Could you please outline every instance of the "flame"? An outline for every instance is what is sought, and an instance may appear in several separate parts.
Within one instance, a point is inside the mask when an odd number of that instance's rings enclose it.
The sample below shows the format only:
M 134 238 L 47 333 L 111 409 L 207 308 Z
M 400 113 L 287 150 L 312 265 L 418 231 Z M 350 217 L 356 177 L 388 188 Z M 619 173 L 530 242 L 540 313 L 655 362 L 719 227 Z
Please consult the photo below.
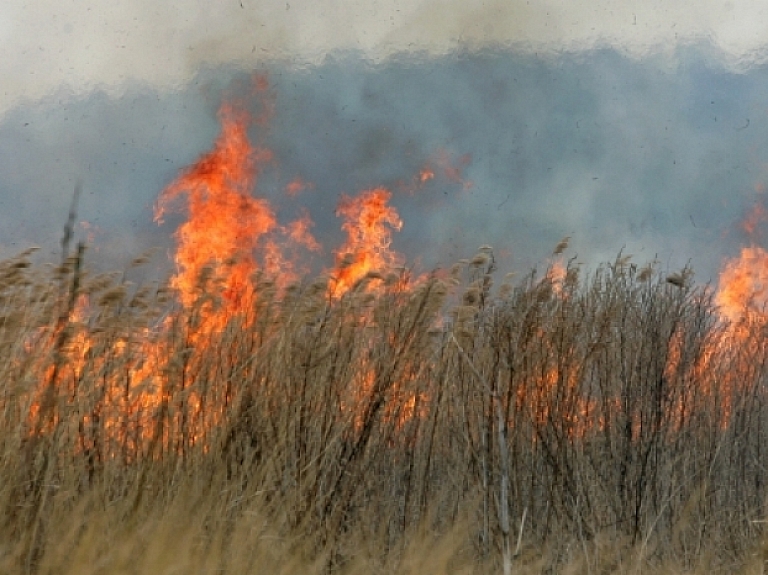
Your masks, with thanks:
M 103 408 L 98 414 L 107 439 L 124 451 L 127 444 L 137 453 L 158 437 L 168 449 L 175 440 L 187 446 L 197 444 L 223 418 L 229 391 L 215 392 L 223 403 L 202 409 L 203 395 L 193 388 L 183 389 L 184 381 L 199 381 L 207 353 L 230 322 L 245 330 L 254 319 L 248 312 L 259 298 L 259 275 L 272 278 L 279 289 L 299 275 L 302 250 L 322 251 L 311 232 L 313 223 L 308 213 L 283 226 L 267 200 L 253 195 L 262 166 L 272 161 L 271 151 L 251 145 L 247 134 L 253 119 L 232 105 L 223 105 L 219 113 L 222 129 L 213 146 L 159 194 L 154 217 L 158 221 L 181 204 L 187 217 L 176 232 L 177 247 L 174 254 L 177 270 L 170 283 L 184 310 L 200 310 L 201 323 L 184 326 L 184 365 L 169 365 L 169 358 L 179 357 L 171 338 L 155 337 L 147 330 L 102 345 L 86 329 L 88 301 L 80 301 L 67 322 L 77 326 L 61 350 L 69 356 L 60 369 L 54 362 L 39 370 L 43 384 L 30 408 L 30 420 L 41 420 L 49 401 L 46 394 L 76 394 L 76 382 L 85 368 L 98 373 L 100 362 L 124 362 L 124 375 L 103 378 Z M 715 300 L 724 320 L 734 325 L 726 337 L 711 340 L 701 360 L 691 366 L 682 357 L 686 334 L 677 330 L 671 339 L 664 377 L 669 380 L 689 378 L 703 383 L 698 389 L 709 398 L 740 383 L 735 377 L 716 382 L 705 374 L 719 359 L 719 354 L 730 349 L 749 350 L 748 332 L 735 326 L 745 318 L 765 318 L 764 308 L 768 300 L 768 252 L 753 243 L 724 264 Z M 328 296 L 338 299 L 365 280 L 390 275 L 403 265 L 403 257 L 391 248 L 392 234 L 404 225 L 396 209 L 390 203 L 393 194 L 383 186 L 365 190 L 355 197 L 343 195 L 336 210 L 347 238 L 335 253 Z M 596 408 L 591 399 L 578 396 L 582 373 L 576 363 L 576 350 L 550 350 L 541 374 L 519 389 L 513 399 L 518 410 L 528 409 L 539 424 L 561 417 L 564 434 L 575 439 L 605 424 L 593 418 Z M 397 428 L 425 415 L 431 399 L 418 388 L 418 366 L 409 366 L 381 387 L 379 366 L 363 356 L 345 407 L 358 429 L 371 398 L 384 391 L 396 400 L 382 411 L 382 420 Z M 470 161 L 469 155 L 454 161 L 442 151 L 416 176 L 421 184 L 440 176 L 469 187 L 461 171 Z M 550 263 L 545 279 L 557 301 L 567 301 L 573 271 L 559 257 Z M 169 402 L 176 392 L 183 392 L 186 412 L 176 411 L 164 421 L 182 420 L 187 438 L 177 439 L 155 425 L 155 415 L 162 410 L 171 413 Z M 669 401 L 675 420 L 682 422 L 695 406 L 692 398 L 682 395 Z M 752 238 L 768 214 L 759 203 L 741 225 Z M 557 413 L 553 395 L 568 389 L 571 412 Z M 283 188 L 290 198 L 313 186 L 298 177 Z M 375 324 L 369 309 L 361 308 L 350 321 Z M 181 315 L 168 317 L 159 330 L 177 329 Z M 35 434 L 51 428 L 58 417 L 54 413 L 44 426 L 36 425 Z M 416 282 L 400 282 L 400 294 L 411 294 Z M 468 317 L 475 314 L 474 299 L 461 308 Z M 561 241 L 554 255 L 559 256 L 568 244 Z M 86 415 L 83 423 L 96 425 L 93 415 Z M 58 334 L 55 328 L 46 335 L 53 342 Z M 457 326 L 472 323 L 457 316 Z
M 251 196 L 260 166 L 272 159 L 270 151 L 252 147 L 246 134 L 249 122 L 246 114 L 225 104 L 219 115 L 223 127 L 212 151 L 204 155 L 163 191 L 158 201 L 155 218 L 159 222 L 180 196 L 186 196 L 188 219 L 176 232 L 178 244 L 175 257 L 179 270 L 172 280 L 172 286 L 179 291 L 183 305 L 190 308 L 197 299 L 203 287 L 219 286 L 228 306 L 221 313 L 226 317 L 242 308 L 242 302 L 253 296 L 250 278 L 259 270 L 288 279 L 295 262 L 283 257 L 287 245 L 301 246 L 311 251 L 320 251 L 320 247 L 310 232 L 312 222 L 307 214 L 286 226 L 280 226 L 267 200 Z M 401 258 L 390 250 L 391 230 L 401 230 L 402 222 L 396 210 L 388 204 L 392 194 L 382 187 L 363 191 L 357 198 L 343 196 L 336 213 L 345 219 L 343 227 L 348 239 L 337 251 L 336 266 L 332 273 L 335 280 L 331 295 L 340 296 L 371 271 L 386 271 L 401 263 Z M 310 186 L 300 179 L 294 179 L 285 189 L 289 196 Z M 274 235 L 283 235 L 279 243 Z M 256 253 L 261 253 L 261 261 L 257 261 Z
M 365 191 L 357 198 L 343 196 L 336 213 L 347 221 L 341 227 L 347 234 L 347 241 L 336 252 L 337 264 L 333 274 L 334 282 L 331 295 L 340 296 L 371 272 L 385 272 L 401 263 L 400 256 L 390 250 L 391 238 L 391 230 L 401 230 L 402 222 L 395 208 L 388 205 L 392 194 L 383 187 Z
M 747 314 L 762 314 L 768 299 L 768 251 L 758 246 L 742 247 L 739 257 L 726 261 L 721 271 L 719 281 L 719 287 L 716 297 L 716 301 L 723 316 L 732 322 L 737 322 Z
M 118 307 L 126 296 L 125 286 L 103 294 L 92 311 L 84 299 L 59 327 L 45 327 L 36 337 L 45 343 L 47 351 L 38 370 L 41 386 L 31 396 L 28 418 L 31 435 L 48 431 L 58 422 L 54 399 L 65 395 L 77 401 L 77 381 L 83 372 L 102 373 L 99 404 L 87 408 L 81 422 L 84 452 L 92 448 L 109 457 L 121 457 L 125 462 L 152 452 L 156 445 L 167 451 L 204 443 L 207 433 L 222 421 L 233 392 L 201 390 L 186 382 L 213 381 L 218 374 L 207 376 L 205 370 L 218 369 L 209 352 L 225 337 L 230 324 L 246 331 L 255 318 L 261 288 L 275 285 L 279 293 L 302 272 L 302 253 L 322 251 L 311 232 L 313 224 L 308 212 L 288 224 L 281 224 L 267 199 L 254 194 L 262 167 L 274 160 L 271 151 L 252 145 L 248 137 L 249 126 L 266 121 L 271 112 L 268 101 L 265 114 L 255 119 L 235 105 L 223 104 L 218 114 L 222 129 L 211 148 L 159 193 L 154 218 L 160 223 L 169 212 L 182 212 L 186 217 L 175 233 L 175 271 L 169 285 L 181 306 L 150 327 L 126 328 L 125 335 L 110 339 L 88 330 L 88 313 L 100 313 L 109 295 Z M 382 187 L 365 190 L 355 197 L 343 196 L 336 210 L 347 238 L 335 253 L 335 263 L 327 273 L 331 280 L 328 296 L 338 299 L 365 279 L 385 279 L 384 284 L 407 299 L 421 281 L 397 272 L 404 260 L 391 246 L 393 232 L 402 229 L 402 220 L 390 201 L 393 193 Z M 416 365 L 410 374 L 404 372 L 388 384 L 388 393 L 398 400 L 382 416 L 398 428 L 424 414 L 430 399 L 414 388 Z M 357 388 L 349 391 L 356 400 L 374 392 L 378 366 L 362 363 Z M 458 168 L 444 152 L 434 162 L 444 176 L 468 187 L 460 172 L 470 158 L 460 158 Z M 313 189 L 313 185 L 297 177 L 283 188 L 288 197 Z M 417 177 L 422 183 L 435 178 L 435 171 L 427 166 Z M 358 322 L 375 321 L 367 307 L 353 319 Z M 87 444 L 88 428 L 104 442 L 97 447 Z M 258 79 L 256 89 L 261 92 L 267 89 L 266 80 Z M 120 365 L 122 369 L 110 371 L 109 365 Z M 181 395 L 183 406 L 172 403 Z M 30 352 L 37 345 L 30 340 Z
M 564 295 L 563 290 L 564 283 L 567 276 L 567 269 L 560 257 L 552 262 L 546 273 L 546 279 L 551 282 L 553 292 L 558 295 Z
M 716 296 L 716 302 L 724 318 L 734 323 L 748 316 L 764 315 L 765 307 L 768 302 L 768 252 L 756 244 L 759 224 L 767 219 L 768 214 L 762 203 L 757 203 L 749 214 L 744 219 L 740 227 L 751 237 L 751 245 L 742 248 L 739 256 L 726 261 L 721 270 L 719 278 L 719 287 Z
M 743 371 L 749 369 L 750 358 L 758 349 L 760 344 L 754 339 L 755 327 L 763 324 L 768 318 L 766 307 L 768 303 L 768 252 L 757 244 L 760 225 L 768 215 L 762 203 L 757 203 L 741 223 L 741 228 L 751 239 L 750 245 L 742 247 L 738 256 L 725 261 L 720 271 L 718 286 L 714 300 L 726 328 L 720 339 L 712 344 L 705 354 L 707 360 L 719 356 L 720 362 L 727 358 L 730 368 L 719 383 L 719 389 L 708 390 L 709 396 L 720 395 L 725 415 L 722 425 L 727 425 L 730 419 L 732 392 L 748 384 L 742 375 Z
M 258 171 L 258 166 L 272 157 L 270 151 L 252 148 L 247 136 L 248 116 L 229 106 L 223 106 L 219 115 L 222 125 L 222 130 L 214 145 L 214 149 L 203 156 L 162 192 L 157 205 L 155 219 L 161 222 L 172 201 L 182 195 L 186 195 L 189 218 L 176 232 L 178 244 L 175 257 L 179 270 L 172 280 L 172 286 L 178 290 L 183 304 L 189 308 L 199 296 L 201 279 L 206 278 L 221 285 L 230 312 L 236 310 L 249 290 L 249 278 L 257 267 L 254 254 L 262 238 L 277 227 L 276 218 L 267 201 L 250 196 Z

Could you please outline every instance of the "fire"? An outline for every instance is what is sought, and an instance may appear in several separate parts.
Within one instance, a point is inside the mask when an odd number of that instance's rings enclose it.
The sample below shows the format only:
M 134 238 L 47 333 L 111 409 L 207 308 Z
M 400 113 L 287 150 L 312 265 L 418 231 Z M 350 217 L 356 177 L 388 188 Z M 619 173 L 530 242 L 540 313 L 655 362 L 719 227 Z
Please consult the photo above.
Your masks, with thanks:
M 712 344 L 705 354 L 707 360 L 717 357 L 722 361 L 729 362 L 730 368 L 719 383 L 719 390 L 709 389 L 708 393 L 714 397 L 715 392 L 720 395 L 726 417 L 722 424 L 727 425 L 733 406 L 730 399 L 733 391 L 748 385 L 749 378 L 745 376 L 754 355 L 759 352 L 760 342 L 755 339 L 755 328 L 763 325 L 767 318 L 766 309 L 768 302 L 768 252 L 757 244 L 759 224 L 766 220 L 766 209 L 758 202 L 741 224 L 741 228 L 750 238 L 752 244 L 741 248 L 739 256 L 725 261 L 720 272 L 719 283 L 714 299 L 725 326 L 722 337 Z
M 758 227 L 761 222 L 765 221 L 768 216 L 765 208 L 761 203 L 757 203 L 741 224 L 742 229 L 752 238 L 756 237 Z
M 737 322 L 747 314 L 764 313 L 764 308 L 768 300 L 768 251 L 758 246 L 750 246 L 741 248 L 740 256 L 726 262 L 720 274 L 720 281 L 716 301 L 724 317 L 733 322 Z
M 98 446 L 104 456 L 128 459 L 156 449 L 183 450 L 185 446 L 204 445 L 208 432 L 220 424 L 234 395 L 229 379 L 223 390 L 207 390 L 202 387 L 228 371 L 248 367 L 229 365 L 226 358 L 212 358 L 209 353 L 234 333 L 246 333 L 259 322 L 260 299 L 283 296 L 302 270 L 302 255 L 322 249 L 311 233 L 313 223 L 308 213 L 287 224 L 280 223 L 269 201 L 256 193 L 260 173 L 274 159 L 270 151 L 250 143 L 248 129 L 266 118 L 253 118 L 237 106 L 224 104 L 219 111 L 221 130 L 210 151 L 206 152 L 160 193 L 155 209 L 155 220 L 160 223 L 169 212 L 180 211 L 187 217 L 175 232 L 176 246 L 173 256 L 177 268 L 168 285 L 180 305 L 151 327 L 135 325 L 118 338 L 106 339 L 88 329 L 88 304 L 84 302 L 66 323 L 67 330 L 77 323 L 78 329 L 64 339 L 55 331 L 44 333 L 51 341 L 52 357 L 39 371 L 42 384 L 37 399 L 31 399 L 30 430 L 45 431 L 35 421 L 56 423 L 46 411 L 53 397 L 61 397 L 64 390 L 77 402 L 76 384 L 82 373 L 105 373 L 99 380 L 100 399 L 81 420 L 82 451 L 98 448 L 88 443 L 87 435 L 101 433 L 109 445 Z M 328 301 L 337 300 L 365 279 L 386 279 L 374 289 L 405 299 L 418 296 L 421 279 L 413 280 L 401 272 L 404 259 L 391 246 L 393 233 L 404 225 L 391 201 L 392 193 L 384 187 L 374 187 L 354 197 L 343 195 L 336 210 L 347 238 L 335 251 L 334 265 L 325 271 Z M 430 399 L 414 388 L 418 371 L 416 364 L 388 380 L 387 393 L 398 400 L 383 413 L 385 420 L 399 427 L 422 414 Z M 421 183 L 434 179 L 437 173 L 465 188 L 471 186 L 461 172 L 471 159 L 467 156 L 454 161 L 443 151 L 416 176 Z M 359 378 L 349 395 L 358 401 L 373 393 L 380 366 L 361 362 Z M 117 293 L 106 292 L 95 303 L 96 314 L 109 307 L 103 298 L 109 295 L 118 310 L 129 295 L 123 285 Z M 361 307 L 350 321 L 358 325 L 382 326 L 370 308 Z M 283 188 L 288 199 L 315 187 L 298 176 Z M 406 344 L 394 340 L 384 343 L 372 337 L 369 347 L 396 348 Z M 121 369 L 111 373 L 108 366 L 120 364 Z M 172 436 L 175 429 L 182 437 Z
M 247 135 L 248 117 L 229 106 L 224 106 L 220 113 L 222 129 L 212 151 L 203 156 L 161 193 L 154 218 L 161 222 L 172 201 L 184 194 L 187 199 L 188 219 L 176 232 L 178 243 L 175 256 L 179 269 L 172 281 L 172 286 L 178 290 L 183 304 L 189 308 L 199 296 L 201 279 L 221 285 L 229 312 L 236 311 L 249 291 L 251 274 L 257 269 L 254 254 L 262 239 L 277 227 L 276 218 L 267 201 L 250 195 L 260 164 L 271 159 L 270 151 L 252 148 Z
M 301 178 L 297 177 L 287 184 L 285 188 L 285 191 L 288 196 L 293 197 L 304 191 L 314 189 L 311 183 L 305 181 Z
M 338 296 L 347 291 L 370 272 L 384 272 L 400 264 L 402 259 L 389 249 L 391 242 L 391 230 L 401 230 L 402 222 L 396 210 L 387 204 L 392 194 L 382 187 L 363 192 L 358 198 L 343 197 L 336 212 L 347 220 L 342 227 L 347 234 L 347 241 L 337 252 L 337 265 L 333 273 L 334 283 L 331 294 Z
M 759 223 L 766 219 L 766 210 L 759 202 L 745 218 L 741 226 L 751 239 L 752 245 L 742 248 L 739 256 L 725 262 L 720 275 L 716 301 L 723 316 L 734 324 L 746 316 L 764 315 L 768 300 L 768 252 L 756 244 Z
M 564 283 L 568 272 L 560 257 L 552 262 L 546 273 L 546 277 L 551 283 L 553 292 L 558 295 L 564 295 L 563 290 Z
M 252 196 L 260 170 L 273 157 L 268 150 L 253 147 L 248 138 L 249 116 L 226 104 L 220 111 L 221 131 L 212 149 L 186 170 L 161 193 L 154 218 L 159 222 L 179 199 L 185 200 L 187 219 L 178 229 L 175 259 L 178 269 L 171 282 L 185 310 L 198 306 L 202 322 L 188 337 L 192 347 L 189 365 L 206 362 L 195 358 L 205 355 L 211 337 L 215 337 L 236 317 L 241 330 L 257 319 L 247 312 L 260 297 L 257 277 L 262 276 L 281 290 L 296 278 L 295 270 L 300 267 L 301 249 L 319 253 L 321 247 L 311 233 L 312 220 L 306 212 L 296 221 L 281 226 L 267 199 Z M 390 205 L 391 193 L 382 187 L 363 191 L 358 197 L 343 196 L 336 212 L 344 221 L 342 227 L 347 237 L 346 242 L 336 251 L 335 266 L 326 273 L 333 279 L 328 289 L 332 298 L 340 297 L 372 272 L 386 273 L 402 263 L 402 258 L 390 248 L 393 230 L 401 230 L 402 222 L 395 208 Z M 163 371 L 162 366 L 149 362 L 142 367 L 142 377 L 154 382 L 154 389 L 163 389 L 165 382 L 157 380 L 157 374 Z M 303 190 L 314 188 L 311 183 L 295 177 L 285 188 L 287 197 L 294 197 Z M 187 405 L 194 410 L 196 391 L 189 391 Z M 363 380 L 367 381 L 376 376 L 371 369 L 365 369 Z M 211 421 L 196 432 L 204 433 L 207 425 L 215 425 L 217 421 Z M 189 413 L 188 418 L 195 419 L 196 413 Z M 351 393 L 364 394 L 363 388 Z
M 310 232 L 312 221 L 307 213 L 297 221 L 281 227 L 267 199 L 252 196 L 260 166 L 272 159 L 270 151 L 251 146 L 247 133 L 249 117 L 225 104 L 220 113 L 222 129 L 212 151 L 203 156 L 161 193 L 154 218 L 160 222 L 178 198 L 185 196 L 189 219 L 175 232 L 178 242 L 175 259 L 179 269 L 171 284 L 179 292 L 183 305 L 189 309 L 204 290 L 217 285 L 226 302 L 220 317 L 225 318 L 241 310 L 243 303 L 253 297 L 251 279 L 258 270 L 279 278 L 287 284 L 298 258 L 286 259 L 283 254 L 293 245 L 317 252 L 321 248 Z M 338 297 L 371 271 L 385 272 L 401 263 L 401 257 L 390 249 L 392 230 L 401 230 L 402 222 L 395 208 L 388 204 L 392 194 L 382 187 L 365 191 L 356 198 L 343 196 L 336 213 L 346 220 L 342 226 L 348 240 L 337 250 L 336 266 L 330 273 L 334 280 L 332 295 Z M 312 186 L 298 177 L 286 186 L 286 193 L 291 197 Z

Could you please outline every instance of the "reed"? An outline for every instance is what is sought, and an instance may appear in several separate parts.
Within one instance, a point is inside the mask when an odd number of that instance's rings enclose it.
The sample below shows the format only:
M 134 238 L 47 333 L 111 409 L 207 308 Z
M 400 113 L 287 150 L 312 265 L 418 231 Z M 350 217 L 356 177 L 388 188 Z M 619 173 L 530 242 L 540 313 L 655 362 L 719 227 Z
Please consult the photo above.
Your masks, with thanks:
M 195 303 L 182 305 L 167 285 L 129 285 L 122 274 L 91 274 L 84 262 L 88 252 L 78 246 L 57 267 L 35 264 L 29 251 L 0 264 L 0 569 L 6 573 L 446 573 L 762 572 L 768 541 L 765 535 L 768 322 L 753 313 L 738 324 L 721 318 L 709 289 L 695 285 L 688 270 L 667 277 L 651 266 L 639 268 L 622 257 L 587 274 L 571 263 L 495 288 L 494 254 L 488 247 L 444 276 L 409 279 L 407 272 L 371 273 L 339 296 L 328 277 L 306 278 L 285 287 L 276 276 L 256 274 L 234 308 L 217 282 L 218 269 L 200 275 Z

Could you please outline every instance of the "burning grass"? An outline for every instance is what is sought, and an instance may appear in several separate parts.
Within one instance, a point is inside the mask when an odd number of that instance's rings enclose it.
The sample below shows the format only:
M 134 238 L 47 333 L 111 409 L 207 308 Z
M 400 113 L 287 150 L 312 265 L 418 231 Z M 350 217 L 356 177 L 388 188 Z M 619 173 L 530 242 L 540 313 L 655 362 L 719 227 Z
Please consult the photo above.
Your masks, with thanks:
M 27 253 L 0 264 L 2 290 L 0 432 L 1 563 L 5 572 L 304 572 L 372 570 L 470 572 L 494 570 L 505 558 L 520 572 L 570 568 L 621 571 L 631 567 L 668 564 L 727 572 L 753 566 L 764 541 L 766 406 L 764 319 L 752 313 L 739 325 L 723 320 L 709 290 L 650 277 L 621 259 L 579 279 L 576 267 L 528 278 L 503 290 L 492 290 L 493 257 L 486 249 L 447 278 L 427 277 L 414 286 L 397 277 L 364 279 L 337 298 L 324 277 L 279 288 L 277 280 L 261 273 L 249 279 L 253 295 L 234 310 L 201 278 L 194 301 L 186 306 L 161 287 L 131 287 L 115 275 L 91 275 L 84 269 L 81 249 L 57 268 L 32 265 Z
M 94 275 L 85 267 L 86 248 L 70 249 L 74 214 L 69 214 L 60 266 L 32 265 L 28 251 L 0 265 L 0 568 L 7 573 L 501 572 L 621 572 L 646 569 L 762 573 L 765 554 L 768 330 L 768 318 L 762 309 L 764 253 L 754 247 L 726 266 L 719 292 L 694 285 L 689 269 L 666 277 L 623 256 L 587 274 L 562 259 L 568 239 L 559 243 L 549 269 L 496 289 L 493 251 L 487 246 L 449 272 L 413 277 L 390 247 L 391 232 L 403 225 L 386 189 L 375 188 L 344 199 L 338 209 L 347 238 L 332 268 L 311 279 L 286 254 L 318 250 L 308 217 L 281 226 L 267 201 L 252 196 L 260 164 L 270 153 L 250 147 L 246 117 L 226 106 L 222 111 L 222 133 L 212 149 L 161 193 L 156 216 L 180 207 L 189 216 L 177 233 L 177 274 L 164 285 L 132 286 L 119 274 Z

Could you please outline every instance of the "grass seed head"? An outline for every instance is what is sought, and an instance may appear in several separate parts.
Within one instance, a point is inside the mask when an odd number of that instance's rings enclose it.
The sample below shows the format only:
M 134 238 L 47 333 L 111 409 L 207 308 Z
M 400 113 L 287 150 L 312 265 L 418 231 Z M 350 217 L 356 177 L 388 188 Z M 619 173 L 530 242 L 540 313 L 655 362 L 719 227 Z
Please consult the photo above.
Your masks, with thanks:
M 470 262 L 471 267 L 483 267 L 489 262 L 490 258 L 487 253 L 479 253 L 474 256 Z

